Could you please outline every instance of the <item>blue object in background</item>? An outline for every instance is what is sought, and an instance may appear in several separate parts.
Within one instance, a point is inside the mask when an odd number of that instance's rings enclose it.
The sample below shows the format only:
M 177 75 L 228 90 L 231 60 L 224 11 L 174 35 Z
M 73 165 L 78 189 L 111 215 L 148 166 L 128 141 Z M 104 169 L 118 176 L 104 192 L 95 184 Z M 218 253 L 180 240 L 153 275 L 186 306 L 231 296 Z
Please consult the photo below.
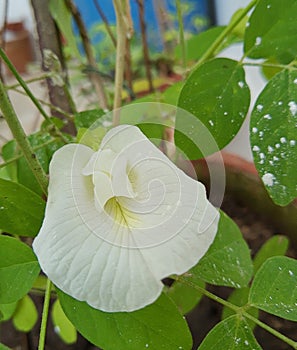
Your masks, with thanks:
M 185 31 L 189 31 L 192 33 L 196 33 L 206 28 L 211 21 L 211 10 L 209 5 L 210 1 L 208 0 L 181 0 L 181 4 L 187 4 L 191 10 L 183 16 L 184 22 L 184 27 Z M 154 0 L 144 0 L 144 9 L 147 28 L 147 33 L 149 45 L 152 49 L 159 51 L 163 49 L 162 39 L 160 35 L 158 20 L 155 11 L 154 4 Z M 102 23 L 102 20 L 94 4 L 94 0 L 74 0 L 77 6 L 87 27 L 89 30 L 97 23 Z M 98 0 L 101 7 L 110 24 L 115 24 L 116 20 L 112 0 Z M 131 0 L 131 10 L 136 36 L 140 31 L 140 27 L 138 15 L 138 9 L 136 0 Z M 168 15 L 173 15 L 176 19 L 176 11 L 175 0 L 165 0 L 161 1 L 155 1 L 166 8 Z M 196 18 L 204 19 L 200 27 L 195 26 L 195 20 Z M 173 23 L 176 29 L 177 27 L 177 23 Z

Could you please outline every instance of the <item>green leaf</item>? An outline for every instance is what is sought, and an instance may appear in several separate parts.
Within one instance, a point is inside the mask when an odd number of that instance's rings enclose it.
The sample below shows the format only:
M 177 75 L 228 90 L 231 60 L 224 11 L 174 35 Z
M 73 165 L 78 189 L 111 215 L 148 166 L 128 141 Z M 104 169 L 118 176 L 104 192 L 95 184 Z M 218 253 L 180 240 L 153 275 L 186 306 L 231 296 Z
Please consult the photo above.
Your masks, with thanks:
M 276 235 L 267 240 L 257 253 L 254 259 L 254 273 L 256 273 L 264 262 L 269 258 L 275 256 L 280 256 L 285 255 L 286 252 L 288 248 L 289 242 L 288 238 L 284 236 L 280 235 Z
M 15 141 L 13 140 L 12 140 L 3 145 L 1 152 L 2 152 L 2 156 L 4 161 L 7 161 L 15 157 L 15 156 L 17 152 L 17 145 Z M 9 176 L 9 179 L 16 182 L 18 181 L 17 170 L 16 162 L 14 162 L 9 164 L 4 168 Z
M 0 178 L 7 180 L 11 180 L 11 178 L 9 172 L 9 165 L 1 167 L 0 168 Z
M 100 119 L 105 113 L 102 109 L 93 109 L 91 110 L 86 110 L 75 114 L 74 121 L 75 125 L 77 129 L 82 128 L 96 128 L 99 126 L 98 122 Z
M 217 235 L 213 243 L 206 254 L 194 268 L 190 272 L 193 279 L 200 278 L 206 282 L 211 284 L 241 288 L 247 286 L 252 276 L 253 271 L 253 267 L 249 249 L 238 227 L 233 220 L 228 217 L 225 213 L 221 212 Z
M 0 343 L 0 350 L 12 350 L 3 344 L 1 343 Z
M 44 291 L 46 289 L 47 281 L 48 280 L 46 276 L 42 275 L 39 275 L 34 282 L 33 286 L 32 287 L 32 288 L 37 289 L 41 291 Z M 54 287 L 52 287 L 52 291 L 54 291 Z
M 77 333 L 75 328 L 66 316 L 62 308 L 61 307 L 59 300 L 57 299 L 54 303 L 52 309 L 52 314 L 51 312 L 52 319 L 54 326 L 55 331 L 61 338 L 66 344 L 72 344 L 76 342 L 77 338 Z
M 217 324 L 207 335 L 198 349 L 199 350 L 221 349 L 236 350 L 261 350 L 260 346 L 257 342 L 254 336 L 252 331 L 248 325 L 244 318 L 236 316 L 232 316 Z
M 97 346 L 109 350 L 136 350 L 149 348 L 155 350 L 165 350 L 179 349 L 190 350 L 192 345 L 191 336 L 185 320 L 183 318 L 172 301 L 164 294 L 154 303 L 140 310 L 128 313 L 107 313 L 94 309 L 84 302 L 78 301 L 58 290 L 58 295 L 63 309 L 66 315 L 80 333 L 87 339 Z
M 261 93 L 257 100 L 251 116 L 250 129 L 250 138 L 254 159 L 255 165 L 269 194 L 276 204 L 284 206 L 291 202 L 297 195 L 296 167 L 297 161 L 297 125 L 296 121 L 297 115 L 297 71 L 291 70 L 285 70 L 274 76 Z
M 232 33 L 238 37 L 238 38 L 243 39 L 245 34 L 246 26 L 247 23 L 249 18 L 246 14 L 243 19 L 241 19 L 239 23 L 236 25 L 232 31 Z M 236 21 L 238 21 L 238 18 L 241 17 L 245 10 L 244 8 L 239 8 L 232 16 L 229 22 L 229 25 L 233 24 Z
M 14 303 L 4 304 L 0 304 L 0 322 L 2 322 L 10 319 L 15 311 L 15 310 L 17 306 L 17 302 L 12 302 Z
M 211 134 L 219 149 L 227 145 L 238 132 L 243 122 L 248 110 L 250 102 L 250 92 L 245 80 L 245 72 L 241 65 L 236 61 L 225 58 L 216 58 L 197 67 L 187 79 L 182 89 L 179 97 L 178 106 L 191 113 L 204 124 Z M 204 157 L 213 151 L 210 149 L 203 152 L 195 147 L 193 149 L 193 144 L 189 144 L 189 140 L 178 133 L 175 138 L 176 144 L 192 159 Z M 176 130 L 183 130 L 185 127 L 184 113 L 178 112 L 176 118 Z M 193 122 L 189 122 L 188 127 L 184 133 L 187 136 L 194 134 L 199 134 L 199 128 L 194 126 Z
M 20 158 L 13 163 L 9 165 L 11 179 L 16 182 L 18 182 L 28 188 L 40 195 L 44 194 L 43 193 L 40 187 L 25 158 L 23 157 L 21 155 L 21 151 L 18 148 L 14 139 L 3 146 L 2 151 L 3 159 L 6 161 L 21 156 Z M 49 165 L 52 156 L 57 149 L 58 149 L 65 144 L 62 141 L 52 136 L 46 132 L 38 132 L 27 137 L 35 153 L 45 172 L 48 173 Z
M 250 287 L 245 287 L 245 288 L 237 289 L 232 292 L 228 299 L 228 302 L 232 303 L 234 305 L 242 307 L 247 305 L 248 303 Z M 232 309 L 225 306 L 224 305 L 222 315 L 222 319 L 225 319 L 229 317 L 234 315 L 236 313 Z M 257 319 L 259 315 L 259 310 L 253 307 L 249 307 L 249 308 L 245 310 L 250 314 Z M 255 323 L 247 318 L 247 322 L 251 328 L 252 330 L 255 326 Z
M 35 236 L 39 231 L 43 220 L 45 207 L 45 202 L 35 193 L 21 185 L 7 180 L 0 179 L 0 227 L 3 231 L 22 236 Z
M 72 55 L 77 59 L 82 59 L 79 51 L 76 44 L 76 40 L 72 28 L 72 16 L 66 5 L 65 1 L 53 0 L 49 0 L 49 9 L 52 16 L 56 22 L 60 30 L 67 42 L 67 45 L 70 47 Z
M 223 26 L 216 26 L 200 33 L 192 37 L 185 42 L 186 48 L 186 58 L 187 62 L 192 61 L 198 60 L 213 43 L 222 32 L 226 28 Z M 182 57 L 182 50 L 180 45 L 177 45 L 175 49 L 175 54 L 176 58 L 181 59 Z
M 137 127 L 143 132 L 146 137 L 150 139 L 151 143 L 152 142 L 158 147 L 162 141 L 164 137 L 164 131 L 165 127 L 157 121 L 157 123 L 154 123 L 152 119 L 152 122 L 148 122 L 142 123 L 137 124 Z
M 31 331 L 37 321 L 38 317 L 38 313 L 35 305 L 31 298 L 27 295 L 25 295 L 18 303 L 17 307 L 12 319 L 14 327 L 18 330 L 23 332 L 27 332 Z
M 250 292 L 249 300 L 250 304 L 264 311 L 289 320 L 297 321 L 297 261 L 291 258 L 280 256 L 273 257 L 265 261 L 255 276 Z
M 67 123 L 63 120 L 59 118 L 55 117 L 51 117 L 50 119 L 47 119 L 43 121 L 40 127 L 40 129 L 46 132 L 47 131 L 56 131 L 54 130 L 53 129 L 53 123 L 60 131 L 65 125 Z
M 277 73 L 281 72 L 283 68 L 281 67 L 279 62 L 274 58 L 270 58 L 266 60 L 261 67 L 262 72 L 264 76 L 267 80 L 269 80 L 274 77 Z
M 183 86 L 183 82 L 177 82 L 164 91 L 163 95 L 162 96 L 162 102 L 165 103 L 173 105 L 177 105 L 178 101 L 179 95 Z
M 244 44 L 244 52 L 250 57 L 255 59 L 272 57 L 276 58 L 283 63 L 289 63 L 297 56 L 297 34 L 296 30 L 297 24 L 297 2 L 294 0 L 278 1 L 280 0 L 261 0 L 258 3 L 250 18 L 249 25 L 246 29 Z
M 106 133 L 106 129 L 102 127 L 98 126 L 97 128 L 81 128 L 78 130 L 77 137 L 77 142 L 81 144 L 83 144 L 91 148 L 95 151 L 98 151 L 100 145 L 102 141 L 102 140 Z
M 183 315 L 189 312 L 198 304 L 201 299 L 203 295 L 193 287 L 189 285 L 176 281 L 170 286 L 170 287 L 167 291 L 167 295 L 172 299 L 177 306 L 180 311 Z M 203 288 L 205 288 L 205 283 L 201 280 L 199 286 Z M 195 283 L 198 284 L 199 282 Z
M 0 236 L 0 304 L 6 304 L 14 302 L 20 299 L 28 293 L 38 275 L 40 270 L 38 262 L 31 248 L 17 239 L 6 236 Z

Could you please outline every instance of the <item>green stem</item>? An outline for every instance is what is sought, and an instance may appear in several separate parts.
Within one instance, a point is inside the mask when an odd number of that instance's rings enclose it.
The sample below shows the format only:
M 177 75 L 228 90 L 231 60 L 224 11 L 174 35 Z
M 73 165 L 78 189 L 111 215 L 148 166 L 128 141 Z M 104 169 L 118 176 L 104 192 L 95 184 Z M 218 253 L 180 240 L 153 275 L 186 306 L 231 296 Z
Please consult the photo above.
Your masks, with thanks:
M 243 312 L 244 317 L 248 318 L 249 319 L 262 328 L 276 337 L 289 345 L 294 349 L 297 349 L 297 342 L 296 342 L 279 332 L 269 326 L 263 322 L 259 320 L 250 314 L 245 312 Z
M 27 85 L 36 82 L 44 80 L 53 76 L 53 74 L 51 73 L 47 73 L 40 76 L 33 78 L 29 79 L 23 82 Z M 6 85 L 5 87 L 7 90 L 12 89 L 18 88 L 21 85 L 18 83 L 11 85 Z
M 24 155 L 31 169 L 43 192 L 47 195 L 48 180 L 46 175 L 39 161 L 34 153 L 25 133 L 19 120 L 18 120 L 17 116 L 9 99 L 3 84 L 0 79 L 0 108 L 7 123 L 12 133 Z
M 248 6 L 239 13 L 238 17 L 232 20 L 221 33 L 213 43 L 205 52 L 197 63 L 193 68 L 194 69 L 196 68 L 213 56 L 216 51 L 226 38 L 232 31 L 242 20 L 248 13 L 257 3 L 260 0 L 252 0 Z
M 285 65 L 281 64 L 276 64 L 278 63 L 272 64 L 274 63 L 269 63 L 261 62 L 263 63 L 251 62 L 243 62 L 242 64 L 245 66 L 259 67 L 276 68 L 282 69 L 297 70 L 297 67 L 293 66 L 290 64 Z
M 16 69 L 10 61 L 9 59 L 3 50 L 3 49 L 0 48 L 0 56 L 3 60 L 12 73 L 24 90 L 36 107 L 44 118 L 46 120 L 51 124 L 52 124 L 55 129 L 56 132 L 66 144 L 68 141 L 61 132 L 56 126 L 51 119 L 44 110 L 39 102 L 35 97 L 25 82 L 19 74 Z
M 49 308 L 51 293 L 52 284 L 50 280 L 48 278 L 47 283 L 45 293 L 42 316 L 40 332 L 39 339 L 38 350 L 44 350 L 45 346 L 46 331 L 48 318 Z
M 198 291 L 202 294 L 228 308 L 232 309 L 236 313 L 244 316 L 244 317 L 249 319 L 262 328 L 276 337 L 289 345 L 294 349 L 297 349 L 297 342 L 294 341 L 256 318 L 244 310 L 247 308 L 247 305 L 243 307 L 235 305 L 223 299 L 203 288 L 193 283 L 186 278 L 182 276 L 173 276 L 172 278 L 180 282 L 190 286 Z
M 238 312 L 239 308 L 241 310 L 242 308 L 227 301 L 214 294 L 203 288 L 198 285 L 195 284 L 190 281 L 185 277 L 181 276 L 172 276 L 170 277 L 174 279 L 177 281 L 187 285 L 195 289 L 209 298 L 221 304 L 222 305 L 227 307 L 231 309 L 236 312 Z
M 182 54 L 182 64 L 185 71 L 186 71 L 187 66 L 186 55 L 186 48 L 184 34 L 184 30 L 182 13 L 181 6 L 181 0 L 176 0 L 176 7 L 178 20 L 179 26 L 179 38 Z

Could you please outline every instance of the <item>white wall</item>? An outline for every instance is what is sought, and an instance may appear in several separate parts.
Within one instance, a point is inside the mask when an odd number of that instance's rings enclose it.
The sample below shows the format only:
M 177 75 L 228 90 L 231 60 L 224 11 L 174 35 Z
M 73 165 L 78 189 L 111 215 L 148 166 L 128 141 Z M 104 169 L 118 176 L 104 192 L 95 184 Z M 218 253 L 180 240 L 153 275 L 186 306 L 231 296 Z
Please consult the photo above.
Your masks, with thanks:
M 8 0 L 8 22 L 11 22 L 24 21 L 26 26 L 30 30 L 34 28 L 33 16 L 32 14 L 30 2 L 29 0 Z M 0 0 L 0 27 L 4 26 L 3 25 L 4 18 L 5 4 L 5 0 Z
M 220 25 L 227 25 L 232 16 L 234 12 L 240 8 L 244 8 L 245 7 L 249 4 L 251 0 L 215 0 L 216 12 L 217 24 Z

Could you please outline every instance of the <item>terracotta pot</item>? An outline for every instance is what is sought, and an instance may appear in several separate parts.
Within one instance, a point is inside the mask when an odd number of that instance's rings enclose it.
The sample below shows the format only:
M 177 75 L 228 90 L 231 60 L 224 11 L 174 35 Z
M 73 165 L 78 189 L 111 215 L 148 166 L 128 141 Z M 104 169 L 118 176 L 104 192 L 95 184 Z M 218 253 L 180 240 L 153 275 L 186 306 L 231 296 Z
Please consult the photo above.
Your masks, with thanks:
M 34 60 L 34 53 L 29 30 L 26 30 L 22 22 L 16 22 L 14 23 L 8 23 L 6 26 L 4 35 L 5 41 L 1 46 L 5 48 L 5 52 L 19 73 L 26 73 L 27 65 Z

